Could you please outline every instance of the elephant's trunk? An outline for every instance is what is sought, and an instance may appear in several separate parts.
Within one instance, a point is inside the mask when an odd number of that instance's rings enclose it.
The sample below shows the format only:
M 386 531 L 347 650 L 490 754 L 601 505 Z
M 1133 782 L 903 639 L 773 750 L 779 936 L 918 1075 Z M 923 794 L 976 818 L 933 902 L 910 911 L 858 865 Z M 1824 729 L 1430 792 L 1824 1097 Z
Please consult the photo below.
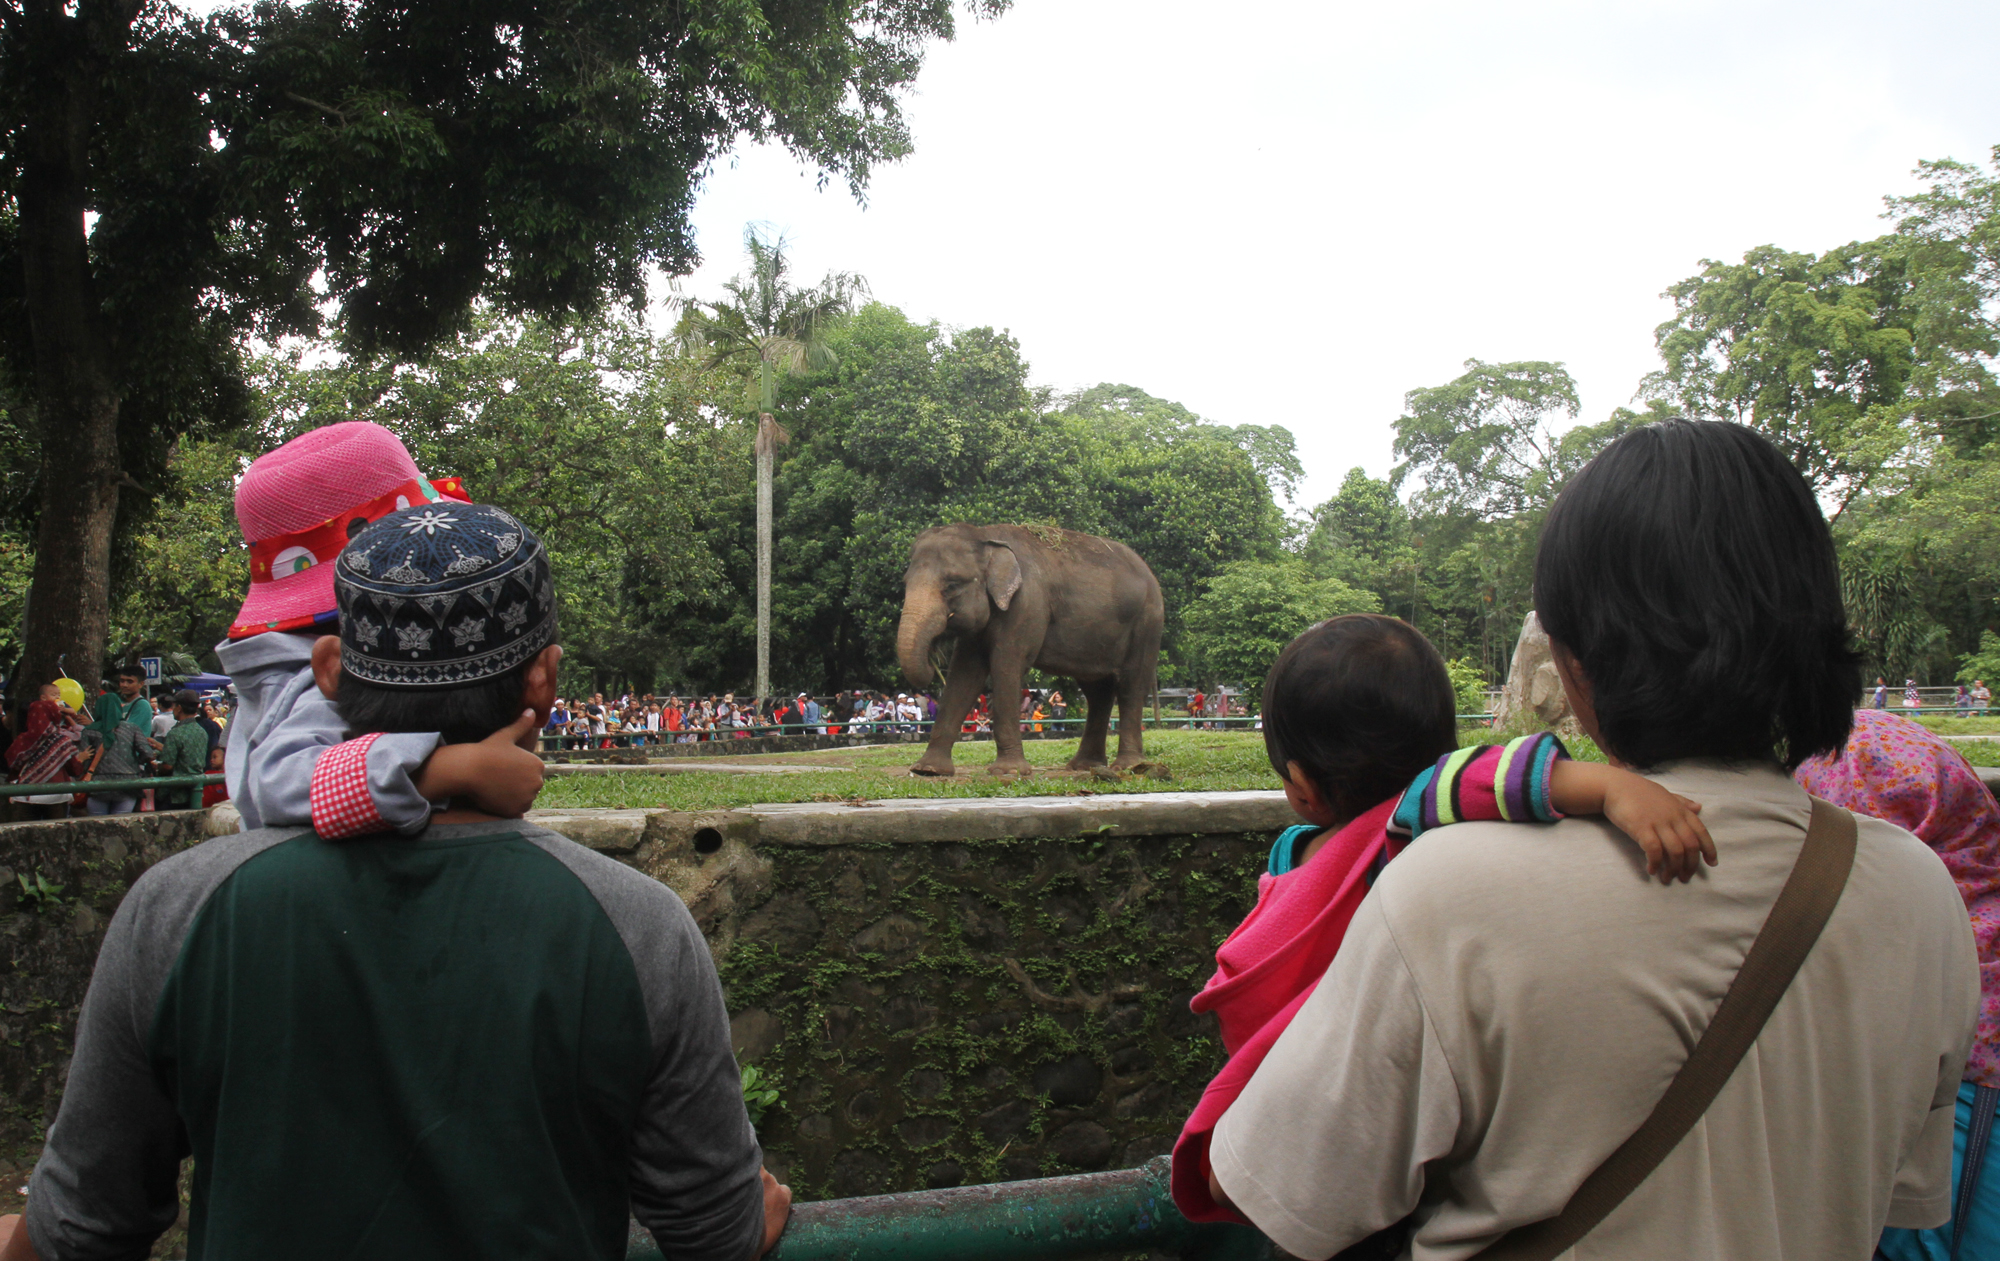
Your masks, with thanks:
M 948 611 L 940 593 L 914 588 L 907 591 L 897 636 L 897 657 L 903 671 L 912 683 L 921 686 L 932 684 L 935 674 L 930 659 L 932 645 L 944 629 Z

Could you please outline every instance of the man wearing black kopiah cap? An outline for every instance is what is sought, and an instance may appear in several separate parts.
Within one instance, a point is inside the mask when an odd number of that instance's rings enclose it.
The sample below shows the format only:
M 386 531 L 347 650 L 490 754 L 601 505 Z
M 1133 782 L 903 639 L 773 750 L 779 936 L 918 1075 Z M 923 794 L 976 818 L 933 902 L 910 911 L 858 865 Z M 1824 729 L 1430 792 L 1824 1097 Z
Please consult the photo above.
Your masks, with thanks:
M 680 899 L 653 880 L 525 821 L 451 808 L 415 837 L 384 833 L 333 842 L 310 830 L 269 828 L 211 840 L 152 868 L 125 898 L 107 934 L 85 1002 L 61 1110 L 30 1184 L 26 1215 L 0 1258 L 138 1258 L 178 1216 L 178 1162 L 195 1156 L 189 1256 L 209 1259 L 522 1257 L 623 1258 L 629 1211 L 671 1256 L 696 1261 L 749 1261 L 776 1243 L 790 1195 L 767 1174 L 742 1102 L 721 992 L 704 942 Z M 342 746 L 364 774 L 367 733 L 443 730 L 447 741 L 482 740 L 533 710 L 538 729 L 552 706 L 560 657 L 553 586 L 541 541 L 501 509 L 453 503 L 399 509 L 358 534 L 337 562 L 341 635 L 315 644 L 314 676 L 358 739 Z

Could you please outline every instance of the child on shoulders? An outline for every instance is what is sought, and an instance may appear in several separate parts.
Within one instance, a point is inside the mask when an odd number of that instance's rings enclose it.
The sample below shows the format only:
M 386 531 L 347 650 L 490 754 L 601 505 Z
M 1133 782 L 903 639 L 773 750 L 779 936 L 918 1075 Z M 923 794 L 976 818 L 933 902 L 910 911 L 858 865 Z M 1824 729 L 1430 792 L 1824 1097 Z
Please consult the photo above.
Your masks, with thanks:
M 454 510 L 466 502 L 455 480 L 433 482 L 422 475 L 400 440 L 381 425 L 355 420 L 312 430 L 253 461 L 236 489 L 236 512 L 250 556 L 250 586 L 242 608 L 216 652 L 242 700 L 227 730 L 226 776 L 244 828 L 311 824 L 327 839 L 392 830 L 413 834 L 456 797 L 503 817 L 523 814 L 543 783 L 540 760 L 517 745 L 528 729 L 518 725 L 479 743 L 446 745 L 437 732 L 372 734 L 350 742 L 347 724 L 317 688 L 310 663 L 315 643 L 340 631 L 333 579 L 335 562 L 354 533 L 397 509 L 433 504 L 432 529 L 449 529 Z M 429 634 L 441 637 L 450 629 L 439 624 Z
M 1257 905 L 1217 950 L 1217 972 L 1190 1004 L 1196 1012 L 1215 1011 L 1229 1061 L 1206 1090 L 1173 1152 L 1172 1190 L 1175 1201 L 1192 1221 L 1242 1220 L 1209 1195 L 1208 1141 L 1214 1127 L 1324 974 L 1361 902 L 1383 867 L 1427 829 L 1472 819 L 1547 823 L 1571 814 L 1600 814 L 1644 849 L 1648 872 L 1666 882 L 1691 879 L 1699 862 L 1715 863 L 1713 844 L 1698 817 L 1699 806 L 1628 770 L 1572 760 L 1553 734 L 1527 735 L 1503 745 L 1458 747 L 1455 697 L 1443 660 L 1427 639 L 1399 618 L 1351 614 L 1318 624 L 1282 651 L 1267 679 L 1262 707 L 1267 754 L 1301 823 L 1280 833 L 1259 883 Z

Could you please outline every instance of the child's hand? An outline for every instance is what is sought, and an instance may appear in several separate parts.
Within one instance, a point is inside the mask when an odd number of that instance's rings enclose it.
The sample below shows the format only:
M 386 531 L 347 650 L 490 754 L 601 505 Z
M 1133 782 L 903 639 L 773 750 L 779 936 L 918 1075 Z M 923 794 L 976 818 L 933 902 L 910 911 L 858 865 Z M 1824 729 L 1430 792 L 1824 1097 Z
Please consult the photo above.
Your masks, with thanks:
M 540 758 L 526 746 L 534 741 L 538 725 L 533 710 L 526 710 L 516 722 L 477 743 L 446 745 L 437 749 L 426 762 L 416 784 L 421 793 L 432 800 L 448 797 L 481 812 L 507 818 L 523 816 L 532 805 L 544 782 L 545 768 Z
M 1606 819 L 1640 845 L 1646 854 L 1648 874 L 1659 876 L 1663 883 L 1691 880 L 1701 862 L 1713 867 L 1718 861 L 1714 843 L 1699 817 L 1701 805 L 1638 775 L 1620 775 L 1606 787 L 1603 813 Z

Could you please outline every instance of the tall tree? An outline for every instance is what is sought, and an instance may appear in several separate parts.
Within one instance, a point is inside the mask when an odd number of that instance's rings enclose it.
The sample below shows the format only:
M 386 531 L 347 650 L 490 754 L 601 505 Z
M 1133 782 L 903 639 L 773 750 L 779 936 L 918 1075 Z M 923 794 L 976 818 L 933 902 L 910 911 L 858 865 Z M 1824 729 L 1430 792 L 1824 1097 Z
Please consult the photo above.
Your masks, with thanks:
M 502 312 L 591 313 L 611 299 L 641 300 L 650 270 L 688 271 L 696 256 L 687 217 L 703 173 L 739 138 L 776 141 L 859 193 L 873 168 L 910 148 L 898 102 L 931 39 L 951 37 L 954 11 L 939 0 L 652 0 L 265 0 L 198 20 L 160 0 L 0 0 L 0 350 L 34 409 L 40 452 L 35 569 L 22 676 L 47 677 L 62 654 L 81 672 L 98 662 L 105 644 L 113 534 L 177 433 L 246 417 L 240 335 L 311 331 L 330 303 L 353 349 L 413 356 L 466 326 L 471 303 L 483 294 Z M 973 0 L 974 12 L 996 14 L 1008 0 Z
M 1872 242 L 1848 244 L 1818 256 L 1763 245 L 1746 253 L 1740 264 L 1706 260 L 1703 272 L 1668 289 L 1677 314 L 1654 335 L 1664 364 L 1643 386 L 1648 396 L 1671 401 L 1696 418 L 1729 420 L 1755 428 L 1783 451 L 1817 491 L 1836 498 L 1836 514 L 1862 492 L 1876 472 L 1905 445 L 1906 391 L 1914 362 L 1911 312 L 1906 303 L 1906 258 L 1901 250 Z
M 1410 391 L 1405 398 L 1405 414 L 1396 420 L 1393 452 L 1402 462 L 1391 472 L 1391 485 L 1399 487 L 1414 474 L 1419 484 L 1412 502 L 1422 511 L 1471 514 L 1486 518 L 1508 516 L 1552 501 L 1555 486 L 1556 418 L 1575 419 L 1579 406 L 1574 382 L 1560 363 L 1533 361 L 1495 364 L 1469 359 L 1464 374 L 1444 385 Z
M 744 244 L 751 270 L 725 283 L 726 300 L 689 303 L 682 324 L 683 341 L 704 354 L 708 368 L 734 367 L 744 374 L 758 412 L 755 443 L 757 511 L 756 640 L 755 694 L 761 700 L 770 694 L 769 670 L 773 529 L 773 485 L 777 447 L 790 441 L 789 433 L 775 421 L 779 377 L 832 367 L 839 361 L 827 338 L 834 323 L 852 312 L 856 300 L 869 292 L 865 279 L 850 273 L 829 272 L 817 287 L 793 286 L 783 236 L 769 238 L 754 224 L 745 230 Z

